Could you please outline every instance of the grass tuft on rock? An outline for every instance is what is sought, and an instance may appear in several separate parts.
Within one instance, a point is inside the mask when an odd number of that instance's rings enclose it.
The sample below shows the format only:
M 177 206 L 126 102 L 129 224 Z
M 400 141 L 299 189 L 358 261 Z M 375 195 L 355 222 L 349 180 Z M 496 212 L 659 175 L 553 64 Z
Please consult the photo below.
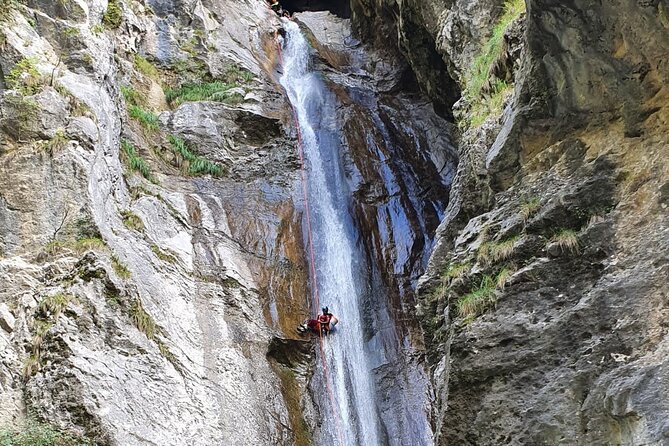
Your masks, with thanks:
M 152 178 L 150 169 L 148 164 L 138 153 L 136 149 L 130 142 L 126 140 L 121 140 L 121 146 L 123 155 L 123 158 L 126 162 L 129 168 L 133 171 L 139 172 L 145 179 L 151 180 Z
M 103 24 L 110 29 L 114 29 L 118 28 L 121 24 L 123 19 L 123 12 L 119 4 L 119 0 L 109 0 L 107 9 L 104 14 L 102 20 Z
M 49 242 L 46 247 L 46 251 L 50 254 L 55 254 L 64 250 L 68 250 L 80 255 L 89 251 L 102 251 L 107 250 L 107 244 L 99 237 L 82 237 L 75 240 L 62 240 Z
M 129 311 L 132 319 L 136 327 L 150 339 L 154 341 L 156 333 L 156 324 L 148 313 L 144 309 L 139 299 L 135 299 L 132 304 Z
M 447 285 L 457 280 L 464 278 L 468 273 L 470 269 L 469 263 L 455 263 L 449 265 L 448 269 L 441 275 L 442 284 Z
M 130 229 L 138 232 L 142 232 L 145 230 L 145 226 L 143 222 L 139 216 L 133 212 L 129 210 L 122 210 L 121 213 L 122 220 L 125 226 Z
M 75 299 L 72 295 L 61 293 L 57 293 L 57 294 L 43 298 L 39 305 L 39 309 L 43 312 L 48 316 L 58 317 L 67 304 Z
M 488 265 L 505 260 L 512 256 L 514 251 L 516 242 L 520 239 L 520 236 L 516 236 L 499 242 L 488 242 L 481 245 L 477 253 L 477 261 L 484 265 Z
M 193 176 L 202 175 L 222 176 L 224 172 L 221 166 L 194 153 L 190 150 L 184 140 L 171 135 L 168 138 L 172 151 L 180 157 L 185 170 L 188 174 Z
M 116 256 L 112 254 L 111 259 L 111 264 L 113 269 L 118 276 L 122 279 L 126 280 L 131 277 L 131 272 L 123 262 Z
M 168 252 L 163 251 L 162 249 L 155 244 L 152 244 L 151 247 L 152 252 L 162 261 L 163 261 L 174 264 L 178 262 L 177 261 L 176 257 L 172 254 Z
M 459 315 L 468 320 L 470 320 L 481 314 L 487 309 L 496 303 L 496 282 L 491 276 L 484 276 L 479 285 L 463 296 L 457 302 L 456 307 Z
M 520 214 L 524 222 L 526 222 L 539 210 L 541 206 L 541 202 L 539 197 L 532 197 L 522 203 L 520 207 Z
M 37 62 L 37 58 L 23 58 L 13 66 L 5 76 L 5 83 L 9 89 L 18 91 L 25 96 L 31 96 L 40 92 L 44 84 L 44 80 L 36 66 Z
M 139 106 L 135 105 L 130 105 L 128 108 L 128 115 L 133 119 L 139 122 L 141 126 L 150 131 L 157 131 L 159 128 L 159 120 L 157 116 L 153 112 L 146 110 Z
M 42 148 L 52 154 L 59 151 L 63 149 L 67 146 L 70 141 L 66 134 L 64 129 L 60 128 L 56 130 L 56 131 L 53 137 L 47 141 L 42 144 Z
M 158 80 L 160 76 L 157 68 L 150 62 L 144 57 L 138 54 L 134 55 L 134 64 L 136 68 L 139 72 L 152 79 Z
M 575 231 L 568 229 L 562 229 L 557 232 L 551 239 L 550 241 L 557 244 L 563 253 L 566 252 L 574 254 L 578 254 L 580 252 L 580 248 L 577 234 Z

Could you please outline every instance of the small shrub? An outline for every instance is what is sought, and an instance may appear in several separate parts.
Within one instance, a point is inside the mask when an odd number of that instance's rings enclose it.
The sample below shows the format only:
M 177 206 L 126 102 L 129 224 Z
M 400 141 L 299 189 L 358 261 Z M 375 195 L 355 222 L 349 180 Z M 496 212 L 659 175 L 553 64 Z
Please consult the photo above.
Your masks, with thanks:
M 36 67 L 36 58 L 24 58 L 17 62 L 5 77 L 5 82 L 8 88 L 9 89 L 18 91 L 25 96 L 31 96 L 40 92 L 44 84 L 43 78 Z
M 131 143 L 126 140 L 122 140 L 121 143 L 122 152 L 124 156 L 123 158 L 131 170 L 138 172 L 145 178 L 149 180 L 152 180 L 150 169 L 147 162 L 139 155 L 135 147 Z
M 463 316 L 466 319 L 472 319 L 481 314 L 482 313 L 496 302 L 495 287 L 495 281 L 489 276 L 484 276 L 480 284 L 469 293 L 461 297 L 458 301 L 456 305 L 459 315 Z
M 145 226 L 143 222 L 139 216 L 129 210 L 125 210 L 121 212 L 122 220 L 126 227 L 130 229 L 138 232 L 142 232 L 145 230 Z
M 96 35 L 98 35 L 104 32 L 104 28 L 101 24 L 97 24 L 91 27 L 91 32 Z
M 126 280 L 131 277 L 131 273 L 127 266 L 119 260 L 117 256 L 113 255 L 111 257 L 111 264 L 113 269 L 118 276 L 122 279 Z
M 556 243 L 563 253 L 565 252 L 569 252 L 573 254 L 578 254 L 580 251 L 579 243 L 577 234 L 575 231 L 568 229 L 563 229 L 559 231 L 551 238 L 551 242 Z
M 130 314 L 133 321 L 136 327 L 150 339 L 154 341 L 156 333 L 156 327 L 155 323 L 151 317 L 144 309 L 139 299 L 135 299 L 130 308 Z
M 187 146 L 184 140 L 171 135 L 168 138 L 173 152 L 179 155 L 186 164 L 186 172 L 190 175 L 200 175 L 209 174 L 213 176 L 223 176 L 223 170 L 219 165 L 193 153 Z
M 63 31 L 64 35 L 65 35 L 69 37 L 79 36 L 80 35 L 80 31 L 78 28 L 74 27 L 68 27 Z
M 520 214 L 524 222 L 526 222 L 539 210 L 541 206 L 541 202 L 539 197 L 532 197 L 521 204 L 520 210 Z
M 144 57 L 138 54 L 134 55 L 134 64 L 138 71 L 147 76 L 155 80 L 159 79 L 159 73 L 156 67 Z
M 118 0 L 109 0 L 107 9 L 104 14 L 102 19 L 102 23 L 106 26 L 111 29 L 116 29 L 121 25 L 123 17 L 123 11 L 119 5 Z
M 159 129 L 159 120 L 157 116 L 153 113 L 142 108 L 136 105 L 130 105 L 128 108 L 128 113 L 131 118 L 137 121 L 146 129 L 151 131 L 155 131 Z
M 143 106 L 144 103 L 143 98 L 134 88 L 130 86 L 126 87 L 127 86 L 121 86 L 120 89 L 123 96 L 127 104 L 139 106 Z

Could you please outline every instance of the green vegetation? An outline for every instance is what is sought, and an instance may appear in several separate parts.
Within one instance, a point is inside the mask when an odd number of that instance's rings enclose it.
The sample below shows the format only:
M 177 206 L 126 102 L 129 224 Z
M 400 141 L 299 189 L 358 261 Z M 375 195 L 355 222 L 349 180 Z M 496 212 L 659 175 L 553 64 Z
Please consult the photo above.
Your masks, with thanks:
M 185 170 L 190 175 L 202 175 L 209 174 L 213 176 L 223 176 L 223 170 L 221 166 L 202 157 L 193 153 L 187 146 L 184 140 L 171 135 L 168 138 L 173 152 L 181 157 L 181 161 L 185 164 Z
M 170 253 L 166 252 L 165 252 L 159 248 L 156 244 L 152 244 L 151 247 L 152 252 L 161 260 L 170 263 L 175 264 L 177 261 L 176 257 Z
M 514 252 L 516 242 L 520 239 L 520 236 L 515 236 L 503 241 L 497 242 L 488 242 L 481 245 L 477 253 L 477 260 L 482 264 L 487 265 L 508 259 Z
M 130 308 L 130 315 L 134 323 L 138 329 L 146 335 L 148 339 L 154 340 L 156 333 L 156 327 L 155 323 L 148 313 L 144 309 L 139 299 L 136 299 L 132 304 Z
M 254 79 L 254 74 L 242 68 L 235 64 L 231 64 L 226 70 L 223 76 L 223 80 L 228 83 L 237 85 L 249 83 Z
M 63 128 L 59 128 L 51 139 L 47 141 L 42 144 L 43 149 L 49 152 L 49 153 L 53 153 L 63 149 L 67 146 L 70 141 L 65 132 Z
M 557 244 L 563 253 L 565 252 L 569 252 L 573 254 L 578 254 L 580 251 L 579 243 L 577 234 L 575 231 L 568 229 L 562 229 L 553 236 L 550 241 Z
M 468 70 L 464 95 L 472 105 L 471 114 L 471 126 L 481 125 L 490 114 L 499 112 L 506 96 L 512 88 L 501 79 L 489 86 L 489 80 L 492 68 L 504 49 L 504 34 L 509 26 L 525 11 L 525 0 L 508 0 L 504 6 L 504 13 L 493 29 L 491 36 L 486 42 Z
M 236 85 L 218 81 L 213 82 L 196 84 L 195 83 L 185 84 L 176 89 L 169 89 L 165 92 L 167 101 L 170 105 L 177 106 L 184 102 L 205 101 L 213 101 L 224 102 L 230 104 L 236 104 L 243 101 L 243 97 L 239 93 L 229 94 L 227 91 L 237 86 Z
M 123 95 L 126 102 L 131 105 L 137 105 L 139 106 L 143 105 L 143 98 L 135 89 L 131 87 L 121 86 L 120 89 Z
M 496 300 L 495 289 L 496 291 L 496 282 L 491 276 L 484 276 L 479 285 L 458 300 L 456 305 L 459 315 L 463 316 L 465 319 L 470 320 L 474 318 L 482 313 L 491 306 L 495 304 Z
M 514 271 L 507 267 L 505 267 L 496 275 L 495 280 L 495 284 L 498 289 L 503 290 L 504 290 L 506 284 L 511 276 L 513 275 Z
M 57 293 L 57 294 L 50 296 L 45 297 L 39 304 L 39 310 L 43 312 L 46 316 L 53 316 L 54 319 L 57 319 L 61 312 L 67 305 L 71 301 L 75 300 L 75 297 L 71 295 L 62 293 Z
M 111 29 L 116 29 L 121 25 L 123 17 L 123 12 L 119 4 L 118 0 L 109 0 L 107 9 L 104 14 L 102 19 L 102 23 L 106 26 Z
M 113 269 L 120 278 L 126 280 L 131 277 L 131 273 L 127 266 L 119 260 L 117 256 L 113 255 L 111 257 L 111 264 Z
M 123 158 L 132 171 L 139 172 L 145 179 L 152 180 L 150 169 L 147 162 L 139 155 L 136 149 L 130 142 L 126 140 L 121 140 L 121 147 L 123 155 Z
M 14 0 L 0 0 L 0 24 L 9 21 L 12 17 L 13 13 L 19 8 L 24 1 Z
M 26 98 L 20 94 L 6 94 L 3 99 L 4 105 L 8 112 L 1 122 L 3 130 L 18 141 L 23 141 L 31 136 L 31 131 L 33 127 L 33 122 L 39 117 L 39 106 L 34 100 Z
M 470 270 L 470 266 L 467 262 L 462 264 L 450 264 L 448 269 L 441 275 L 442 284 L 447 285 L 453 282 L 466 276 Z
M 121 213 L 122 220 L 126 227 L 130 229 L 138 232 L 142 232 L 145 230 L 145 226 L 143 222 L 139 216 L 129 210 L 122 210 Z
M 78 36 L 80 35 L 80 31 L 78 28 L 74 27 L 67 27 L 63 32 L 66 36 L 71 37 Z
M 53 241 L 47 244 L 46 249 L 49 254 L 54 254 L 66 250 L 72 251 L 78 254 L 82 254 L 93 249 L 100 251 L 108 249 L 106 243 L 100 237 L 83 237 L 75 240 Z
M 13 426 L 0 428 L 0 446 L 93 446 L 95 443 L 85 438 L 60 430 L 49 424 L 30 419 L 24 426 Z
M 532 197 L 521 204 L 520 210 L 520 214 L 524 222 L 526 222 L 539 210 L 541 206 L 541 202 L 539 197 Z
M 23 96 L 31 96 L 40 92 L 44 83 L 42 76 L 36 68 L 36 58 L 24 58 L 17 62 L 5 77 L 5 81 L 8 89 L 19 91 Z
M 134 64 L 138 71 L 150 78 L 155 80 L 159 79 L 159 73 L 156 67 L 144 57 L 138 54 L 134 55 Z
M 152 112 L 144 109 L 139 106 L 135 105 L 130 105 L 128 108 L 128 113 L 131 118 L 137 121 L 146 129 L 150 131 L 155 131 L 159 129 L 159 120 L 157 116 Z
M 96 35 L 98 35 L 104 32 L 104 28 L 101 24 L 97 24 L 91 27 L 91 32 Z

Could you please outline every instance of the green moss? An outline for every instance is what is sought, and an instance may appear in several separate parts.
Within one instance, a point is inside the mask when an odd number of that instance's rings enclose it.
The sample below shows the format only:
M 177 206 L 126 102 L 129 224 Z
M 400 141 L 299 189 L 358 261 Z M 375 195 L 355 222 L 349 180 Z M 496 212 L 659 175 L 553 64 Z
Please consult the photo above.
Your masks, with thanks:
M 119 4 L 118 0 L 109 0 L 107 9 L 104 14 L 102 19 L 102 23 L 107 27 L 111 29 L 116 29 L 121 25 L 123 18 L 123 12 Z
M 74 27 L 67 27 L 63 32 L 66 36 L 71 37 L 78 36 L 80 35 L 80 31 L 78 28 Z
M 25 425 L 19 426 L 13 425 L 0 428 L 0 446 L 95 446 L 93 441 L 69 432 L 61 430 L 49 424 L 30 419 Z
M 82 254 L 88 251 L 107 251 L 107 244 L 100 237 L 82 237 L 75 240 L 71 240 L 53 241 L 47 244 L 46 248 L 47 252 L 53 255 L 60 252 L 67 251 L 72 251 L 78 254 Z
M 138 172 L 145 178 L 149 180 L 152 180 L 151 172 L 148 164 L 138 153 L 135 147 L 127 140 L 121 140 L 121 147 L 123 156 L 122 158 L 131 170 Z
M 129 210 L 122 210 L 121 213 L 122 220 L 126 227 L 130 229 L 138 232 L 142 232 L 145 230 L 145 226 L 143 222 L 139 216 Z
M 96 35 L 98 35 L 104 32 L 104 28 L 101 24 L 97 24 L 91 27 L 91 32 Z
M 454 264 L 450 264 L 447 270 L 442 274 L 441 279 L 443 284 L 447 285 L 454 281 L 462 278 L 466 276 L 470 270 L 470 266 L 468 263 L 464 263 L 460 264 L 456 263 Z
M 44 80 L 36 67 L 37 60 L 34 58 L 24 58 L 15 64 L 5 77 L 5 82 L 8 88 L 9 89 L 18 91 L 25 96 L 31 96 L 40 92 L 44 84 Z
M 171 135 L 168 138 L 173 152 L 180 157 L 187 173 L 194 176 L 199 175 L 204 175 L 208 174 L 214 176 L 223 176 L 223 170 L 221 166 L 202 157 L 193 153 L 187 146 L 184 140 Z

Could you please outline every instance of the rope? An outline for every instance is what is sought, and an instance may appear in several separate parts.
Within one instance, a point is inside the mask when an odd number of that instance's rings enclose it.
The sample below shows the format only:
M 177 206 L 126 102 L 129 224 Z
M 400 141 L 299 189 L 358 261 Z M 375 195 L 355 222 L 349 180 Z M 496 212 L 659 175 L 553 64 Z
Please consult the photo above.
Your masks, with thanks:
M 303 152 L 303 146 L 301 128 L 296 111 L 292 103 L 290 105 L 293 119 L 297 132 L 298 152 L 301 174 L 301 179 L 305 209 L 305 215 L 307 226 L 307 236 L 310 259 L 311 259 L 311 271 L 313 280 L 312 287 L 315 305 L 314 310 L 317 318 L 319 306 L 319 297 L 313 241 L 310 209 L 308 197 L 308 187 Z M 319 329 L 319 340 L 321 355 L 328 394 L 332 411 L 336 422 L 338 438 L 341 446 L 345 446 L 344 438 L 342 434 L 340 415 L 336 404 L 326 357 L 325 352 L 322 330 Z M 275 34 L 280 64 L 283 66 L 282 48 L 276 33 Z

